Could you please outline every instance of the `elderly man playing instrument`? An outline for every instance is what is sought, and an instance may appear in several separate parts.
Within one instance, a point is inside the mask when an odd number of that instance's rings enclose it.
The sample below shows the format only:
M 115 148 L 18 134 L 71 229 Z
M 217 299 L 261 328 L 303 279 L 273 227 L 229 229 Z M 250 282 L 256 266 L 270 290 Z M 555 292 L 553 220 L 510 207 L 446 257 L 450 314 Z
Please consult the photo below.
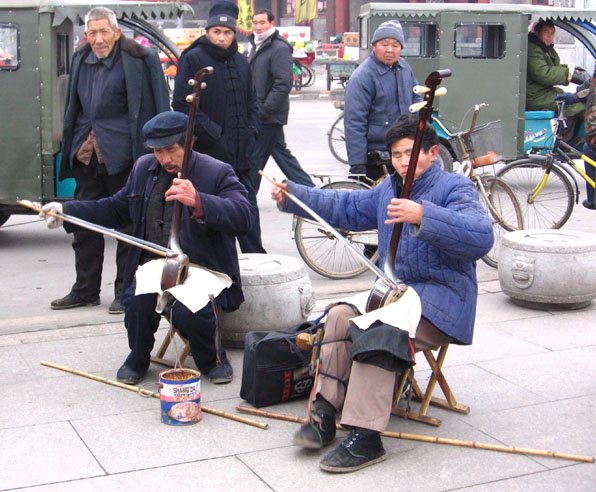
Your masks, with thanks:
M 169 314 L 171 322 L 189 341 L 193 357 L 199 370 L 213 383 L 226 383 L 232 380 L 232 368 L 218 339 L 215 304 L 226 312 L 236 310 L 243 301 L 235 236 L 246 233 L 253 225 L 256 212 L 248 200 L 246 190 L 238 179 L 230 165 L 193 151 L 189 157 L 187 179 L 180 179 L 179 173 L 184 159 L 184 144 L 188 121 L 187 114 L 167 110 L 150 119 L 143 128 L 147 146 L 154 152 L 138 159 L 125 186 L 113 196 L 99 200 L 73 201 L 62 204 L 52 202 L 42 207 L 42 212 L 62 212 L 107 227 L 118 228 L 132 224 L 134 236 L 167 247 L 171 234 L 175 201 L 183 203 L 178 239 L 180 246 L 192 263 L 226 274 L 232 279 L 232 285 L 224 290 L 210 303 L 194 313 L 180 302 L 174 301 Z M 145 375 L 150 363 L 150 354 L 154 344 L 154 334 L 160 322 L 160 315 L 156 312 L 157 294 L 135 295 L 137 267 L 157 257 L 152 253 L 132 247 L 129 253 L 126 266 L 122 301 L 125 308 L 125 322 L 131 352 L 118 372 L 117 380 L 126 384 L 135 384 Z M 50 215 L 45 217 L 50 228 L 59 226 L 62 221 Z M 65 222 L 67 233 L 77 228 Z
M 471 344 L 475 314 L 477 293 L 475 262 L 489 251 L 493 243 L 492 223 L 478 200 L 477 193 L 470 180 L 463 176 L 442 171 L 438 162 L 434 162 L 438 153 L 438 138 L 432 126 L 426 127 L 415 173 L 410 199 L 398 199 L 409 164 L 417 128 L 417 118 L 404 114 L 386 135 L 386 142 L 396 174 L 371 190 L 354 191 L 314 189 L 288 182 L 273 186 L 272 197 L 283 211 L 303 215 L 309 215 L 282 194 L 281 187 L 303 202 L 334 227 L 360 231 L 378 228 L 380 264 L 384 264 L 394 223 L 403 223 L 402 237 L 395 259 L 395 270 L 399 278 L 419 295 L 422 307 L 422 316 L 413 341 L 416 351 L 448 343 Z M 355 308 L 348 304 L 340 304 L 329 310 L 320 357 L 319 379 L 313 392 L 314 404 L 310 422 L 302 426 L 294 438 L 295 443 L 307 448 L 321 448 L 332 443 L 335 437 L 335 414 L 343 406 L 341 425 L 351 430 L 347 438 L 321 461 L 320 468 L 330 472 L 350 472 L 381 461 L 386 457 L 380 435 L 389 423 L 396 372 L 388 369 L 373 356 L 367 358 L 367 363 L 352 358 L 349 320 L 357 315 Z M 375 347 L 372 330 L 371 351 L 386 350 L 383 346 Z M 400 320 L 396 319 L 394 325 L 400 327 Z

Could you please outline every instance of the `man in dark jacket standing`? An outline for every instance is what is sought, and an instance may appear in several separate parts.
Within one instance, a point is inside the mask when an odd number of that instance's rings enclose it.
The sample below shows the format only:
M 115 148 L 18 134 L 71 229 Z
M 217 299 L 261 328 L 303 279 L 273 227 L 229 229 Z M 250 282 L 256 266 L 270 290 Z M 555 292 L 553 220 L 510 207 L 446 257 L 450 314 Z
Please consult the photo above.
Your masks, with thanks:
M 90 10 L 85 19 L 87 42 L 77 49 L 72 61 L 65 108 L 60 179 L 73 176 L 76 180 L 75 200 L 91 200 L 111 196 L 124 186 L 135 159 L 147 152 L 143 146 L 142 127 L 154 115 L 169 108 L 169 98 L 166 84 L 157 54 L 122 35 L 114 12 L 107 8 L 97 7 Z M 73 247 L 75 254 L 76 281 L 68 295 L 51 302 L 51 309 L 65 309 L 99 304 L 104 248 L 104 237 L 98 233 L 80 230 L 74 234 Z M 119 242 L 117 250 L 117 275 L 114 283 L 115 297 L 109 309 L 111 314 L 123 313 L 120 298 L 127 245 Z
M 226 383 L 232 380 L 233 372 L 225 352 L 219 343 L 214 304 L 226 311 L 236 310 L 243 301 L 238 260 L 234 236 L 245 233 L 253 225 L 255 210 L 248 200 L 246 191 L 229 165 L 195 152 L 190 154 L 186 179 L 178 178 L 184 155 L 184 144 L 188 121 L 187 115 L 168 110 L 152 118 L 143 128 L 147 144 L 154 152 L 137 159 L 126 186 L 113 196 L 99 200 L 72 201 L 63 204 L 52 202 L 45 205 L 41 212 L 65 213 L 103 226 L 114 228 L 132 226 L 134 236 L 161 246 L 168 246 L 176 201 L 183 204 L 178 237 L 180 247 L 193 263 L 211 270 L 227 274 L 232 280 L 231 286 L 223 290 L 215 299 L 194 312 L 178 300 L 171 305 L 170 319 L 189 341 L 193 357 L 198 368 L 213 383 Z M 160 316 L 156 311 L 157 293 L 137 293 L 136 274 L 138 267 L 156 258 L 155 254 L 132 246 L 127 257 L 122 300 L 126 310 L 124 319 L 131 351 L 117 374 L 118 381 L 127 384 L 136 384 L 145 374 L 150 364 L 150 354 L 154 344 L 154 334 L 160 322 Z M 60 227 L 62 221 L 46 215 L 48 228 Z M 78 227 L 65 223 L 65 229 L 70 233 Z
M 278 32 L 275 26 L 273 13 L 267 9 L 261 9 L 256 11 L 253 17 L 254 34 L 249 38 L 253 47 L 250 56 L 250 64 L 257 96 L 259 121 L 259 136 L 253 156 L 254 165 L 253 172 L 253 181 L 257 192 L 260 186 L 261 178 L 257 171 L 264 169 L 270 156 L 272 156 L 286 177 L 294 182 L 308 186 L 315 185 L 287 147 L 282 126 L 287 124 L 289 109 L 289 96 L 293 80 L 293 70 L 292 47 Z
M 238 52 L 238 47 L 235 36 L 238 7 L 233 3 L 223 0 L 217 0 L 210 9 L 206 29 L 206 34 L 191 44 L 182 54 L 176 75 L 172 106 L 175 111 L 189 113 L 189 105 L 185 99 L 192 89 L 187 83 L 200 69 L 209 66 L 214 67 L 214 73 L 205 78 L 206 88 L 202 91 L 196 117 L 194 150 L 211 156 L 232 165 L 240 181 L 247 189 L 250 202 L 257 208 L 256 193 L 252 184 L 251 174 L 252 162 L 251 158 L 255 143 L 257 130 L 257 106 L 250 68 L 244 56 Z M 260 224 L 257 217 L 253 229 L 249 233 L 237 238 L 243 253 L 265 253 L 260 236 Z

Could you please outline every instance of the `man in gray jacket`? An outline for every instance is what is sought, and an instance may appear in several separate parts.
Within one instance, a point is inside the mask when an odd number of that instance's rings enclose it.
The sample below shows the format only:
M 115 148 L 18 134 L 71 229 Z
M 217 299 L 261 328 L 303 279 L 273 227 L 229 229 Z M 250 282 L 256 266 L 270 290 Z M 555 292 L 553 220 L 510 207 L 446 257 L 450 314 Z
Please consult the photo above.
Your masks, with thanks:
M 351 175 L 365 174 L 371 179 L 376 180 L 382 176 L 382 154 L 386 153 L 385 136 L 388 130 L 398 119 L 401 114 L 408 113 L 409 106 L 413 103 L 422 100 L 421 96 L 413 94 L 412 89 L 418 83 L 410 66 L 400 55 L 405 42 L 403 30 L 399 21 L 391 20 L 381 24 L 374 34 L 372 40 L 373 52 L 353 73 L 346 87 L 344 121 L 346 144 Z
M 282 126 L 287 124 L 289 109 L 289 94 L 292 86 L 293 74 L 292 46 L 276 31 L 273 13 L 267 9 L 256 10 L 253 19 L 254 34 L 250 38 L 252 49 L 250 57 L 250 64 L 258 100 L 259 136 L 253 154 L 253 181 L 258 192 L 261 178 L 257 171 L 263 170 L 271 155 L 287 178 L 297 183 L 309 186 L 314 186 L 313 182 L 287 147 Z

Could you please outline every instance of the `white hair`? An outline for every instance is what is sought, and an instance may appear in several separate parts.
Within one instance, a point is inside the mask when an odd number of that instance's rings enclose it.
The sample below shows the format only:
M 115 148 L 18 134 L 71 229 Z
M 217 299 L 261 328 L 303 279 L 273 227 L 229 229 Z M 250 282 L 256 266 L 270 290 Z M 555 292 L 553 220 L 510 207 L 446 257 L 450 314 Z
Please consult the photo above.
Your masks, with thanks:
M 88 25 L 89 21 L 94 21 L 102 19 L 108 19 L 111 28 L 116 32 L 119 28 L 116 15 L 114 11 L 105 7 L 95 7 L 88 12 L 85 17 L 85 30 L 88 31 Z

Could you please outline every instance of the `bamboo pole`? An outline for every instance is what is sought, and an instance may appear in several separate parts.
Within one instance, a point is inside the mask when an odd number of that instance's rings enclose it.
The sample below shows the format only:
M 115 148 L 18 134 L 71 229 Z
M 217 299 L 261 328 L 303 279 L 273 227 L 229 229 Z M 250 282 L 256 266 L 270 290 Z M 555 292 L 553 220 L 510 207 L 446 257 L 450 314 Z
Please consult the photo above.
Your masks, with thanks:
M 132 385 L 129 385 L 98 376 L 78 370 L 64 366 L 45 361 L 40 361 L 41 365 L 57 369 L 110 385 L 139 393 L 143 395 L 160 399 L 159 393 L 156 393 L 149 390 Z M 233 420 L 265 430 L 268 429 L 268 424 L 259 422 L 239 415 L 207 407 L 201 405 L 201 408 L 204 412 Z
M 590 463 L 595 462 L 593 457 L 528 448 L 524 448 L 494 444 L 482 443 L 474 441 L 467 441 L 463 440 L 397 432 L 386 431 L 379 433 L 383 436 L 400 439 L 418 441 L 431 443 L 473 448 L 503 452 L 550 457 Z M 307 419 L 284 414 L 241 406 L 237 406 L 237 411 L 269 418 L 304 424 Z M 337 423 L 336 425 L 337 430 L 347 430 Z

